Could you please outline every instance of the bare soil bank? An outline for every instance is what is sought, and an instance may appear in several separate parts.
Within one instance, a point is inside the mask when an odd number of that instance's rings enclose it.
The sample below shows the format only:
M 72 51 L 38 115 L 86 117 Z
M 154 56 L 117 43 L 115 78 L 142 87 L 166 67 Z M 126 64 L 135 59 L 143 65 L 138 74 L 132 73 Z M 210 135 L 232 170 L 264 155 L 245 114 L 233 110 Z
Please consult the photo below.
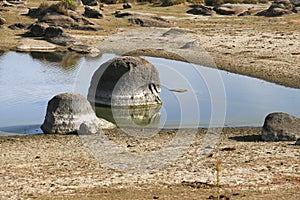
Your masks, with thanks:
M 82 137 L 75 135 L 44 135 L 0 137 L 0 174 L 0 197 L 5 199 L 10 198 L 14 199 L 23 198 L 63 198 L 112 199 L 151 199 L 156 195 L 162 199 L 173 197 L 179 199 L 204 199 L 217 194 L 215 165 L 218 160 L 222 160 L 221 183 L 220 194 L 226 195 L 232 199 L 261 199 L 266 196 L 275 199 L 300 199 L 300 177 L 300 155 L 299 146 L 295 146 L 293 142 L 262 142 L 260 138 L 260 128 L 225 128 L 217 141 L 215 148 L 204 157 L 199 156 L 198 150 L 203 147 L 205 135 L 208 129 L 199 129 L 193 141 L 183 155 L 170 164 L 154 171 L 134 172 L 127 172 L 107 167 L 107 162 L 95 159 L 90 148 L 84 145 Z M 174 130 L 164 130 L 150 138 L 139 138 L 127 135 L 119 129 L 106 131 L 105 135 L 118 146 L 124 149 L 124 151 L 137 154 L 156 151 L 168 144 L 178 133 Z M 194 129 L 185 130 L 186 134 L 196 131 Z M 183 146 L 179 145 L 175 147 L 179 149 Z

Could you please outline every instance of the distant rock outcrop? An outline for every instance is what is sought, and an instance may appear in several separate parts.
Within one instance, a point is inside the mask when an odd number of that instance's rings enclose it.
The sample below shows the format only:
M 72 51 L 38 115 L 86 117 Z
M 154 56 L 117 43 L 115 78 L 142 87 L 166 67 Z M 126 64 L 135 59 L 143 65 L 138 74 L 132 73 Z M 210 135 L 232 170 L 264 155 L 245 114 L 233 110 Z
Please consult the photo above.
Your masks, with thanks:
M 262 130 L 262 139 L 266 141 L 294 141 L 298 138 L 300 138 L 300 119 L 288 114 L 284 113 L 271 113 L 266 117 Z
M 286 14 L 290 14 L 296 11 L 295 7 L 297 7 L 297 0 L 275 0 L 270 7 L 266 10 L 264 10 L 256 14 L 258 16 L 274 17 L 281 16 Z
M 100 66 L 98 70 L 94 73 L 89 90 L 88 100 L 93 103 L 112 106 L 137 106 L 161 104 L 160 93 L 161 90 L 159 76 L 157 69 L 150 63 L 144 59 L 139 57 L 125 56 L 118 57 L 107 62 Z
M 223 15 L 239 15 L 239 14 L 244 12 L 248 10 L 249 9 L 249 5 L 245 4 L 221 4 L 223 5 L 216 6 L 212 9 L 218 14 Z
M 215 12 L 211 7 L 209 7 L 202 5 L 198 5 L 196 6 L 192 6 L 194 7 L 187 11 L 188 15 L 189 14 L 199 15 L 210 16 L 216 13 Z
M 46 133 L 55 133 L 62 134 L 77 133 L 79 130 L 82 123 L 88 124 L 88 127 L 93 127 L 94 131 L 104 127 L 107 128 L 114 128 L 115 126 L 109 122 L 97 118 L 89 102 L 81 95 L 77 93 L 65 93 L 54 96 L 48 103 L 47 112 L 43 125 L 40 128 Z
M 85 6 L 84 10 L 85 9 L 83 16 L 84 15 L 85 17 L 92 18 L 103 18 L 103 13 L 102 15 L 101 11 L 89 6 Z
M 143 27 L 160 27 L 165 28 L 172 27 L 175 25 L 169 22 L 169 21 L 164 19 L 160 17 L 154 16 L 143 16 L 135 15 L 137 16 L 133 16 L 129 18 L 128 19 L 129 23 L 130 23 L 142 26 Z
M 43 22 L 44 22 L 51 26 L 60 26 L 64 28 L 70 28 L 76 24 L 76 23 L 71 17 L 63 15 L 59 15 L 55 14 L 56 15 L 51 14 L 47 14 L 40 20 L 38 21 Z

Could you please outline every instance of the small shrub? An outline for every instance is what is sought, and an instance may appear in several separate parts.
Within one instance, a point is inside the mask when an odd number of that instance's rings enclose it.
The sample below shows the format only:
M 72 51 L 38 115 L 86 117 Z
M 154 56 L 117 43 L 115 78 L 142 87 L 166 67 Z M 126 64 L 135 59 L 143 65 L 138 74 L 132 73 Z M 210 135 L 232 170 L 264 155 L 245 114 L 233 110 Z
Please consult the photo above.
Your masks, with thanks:
M 223 4 L 225 2 L 222 0 L 205 0 L 205 5 L 210 6 L 215 6 Z
M 260 2 L 257 0 L 243 0 L 242 4 L 243 3 L 248 4 L 256 4 Z
M 78 6 L 75 0 L 61 0 L 59 3 L 53 4 L 46 2 L 41 3 L 39 7 L 38 6 L 39 14 L 42 15 L 43 15 L 47 13 L 48 12 L 54 12 L 65 15 L 68 15 L 68 9 L 72 10 L 76 10 L 77 6 Z
M 58 14 L 68 15 L 68 10 L 63 4 L 59 3 L 57 4 L 53 4 L 50 8 L 53 12 L 60 13 Z
M 51 6 L 52 5 L 47 2 L 43 2 L 39 5 L 38 10 L 39 8 L 40 12 L 44 12 L 50 8 Z
M 61 2 L 57 4 L 60 4 L 67 9 L 69 9 L 75 11 L 78 6 L 75 0 L 61 0 Z

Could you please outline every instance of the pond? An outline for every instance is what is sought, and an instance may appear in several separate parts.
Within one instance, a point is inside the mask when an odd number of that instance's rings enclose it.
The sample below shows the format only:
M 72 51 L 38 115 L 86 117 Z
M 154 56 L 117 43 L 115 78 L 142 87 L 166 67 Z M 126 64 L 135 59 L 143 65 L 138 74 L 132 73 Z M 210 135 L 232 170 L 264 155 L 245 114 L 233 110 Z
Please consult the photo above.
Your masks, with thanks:
M 158 58 L 144 57 L 158 68 L 162 87 L 161 98 L 163 102 L 161 107 L 152 107 L 142 110 L 136 109 L 122 110 L 114 108 L 100 107 L 95 108 L 98 116 L 116 122 L 119 126 L 148 128 L 185 128 L 229 126 L 233 127 L 250 126 L 262 126 L 265 117 L 268 113 L 282 111 L 300 117 L 300 111 L 298 104 L 300 100 L 300 90 L 281 86 L 258 79 L 231 73 L 224 71 L 172 60 Z M 70 53 L 24 53 L 10 52 L 0 56 L 0 131 L 26 134 L 41 133 L 39 127 L 43 122 L 45 115 L 48 100 L 58 93 L 75 91 L 87 96 L 92 75 L 99 66 L 116 55 L 106 54 L 92 58 Z

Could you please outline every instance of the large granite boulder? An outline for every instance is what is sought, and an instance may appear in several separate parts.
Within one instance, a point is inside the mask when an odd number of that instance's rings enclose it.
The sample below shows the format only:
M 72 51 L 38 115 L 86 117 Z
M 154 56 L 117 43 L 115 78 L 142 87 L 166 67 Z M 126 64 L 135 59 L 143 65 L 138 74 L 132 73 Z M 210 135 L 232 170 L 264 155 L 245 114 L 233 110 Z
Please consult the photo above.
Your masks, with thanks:
M 262 139 L 266 141 L 294 141 L 298 139 L 296 138 L 300 138 L 300 119 L 288 114 L 284 113 L 270 113 L 265 119 L 265 121 L 262 130 Z
M 101 128 L 101 124 L 106 128 L 114 128 L 115 126 L 109 122 L 102 119 L 98 119 L 90 104 L 85 97 L 77 93 L 63 93 L 53 97 L 48 103 L 47 111 L 45 119 L 43 124 L 40 128 L 46 133 L 54 133 L 63 134 L 76 133 L 79 131 L 81 124 L 85 123 L 92 129 L 97 129 Z
M 150 63 L 144 59 L 139 57 L 125 56 L 121 56 L 107 62 L 100 66 L 98 70 L 94 73 L 89 90 L 88 98 L 90 102 L 98 104 L 113 106 L 137 106 L 161 104 L 160 93 L 161 92 L 159 75 L 157 69 Z

